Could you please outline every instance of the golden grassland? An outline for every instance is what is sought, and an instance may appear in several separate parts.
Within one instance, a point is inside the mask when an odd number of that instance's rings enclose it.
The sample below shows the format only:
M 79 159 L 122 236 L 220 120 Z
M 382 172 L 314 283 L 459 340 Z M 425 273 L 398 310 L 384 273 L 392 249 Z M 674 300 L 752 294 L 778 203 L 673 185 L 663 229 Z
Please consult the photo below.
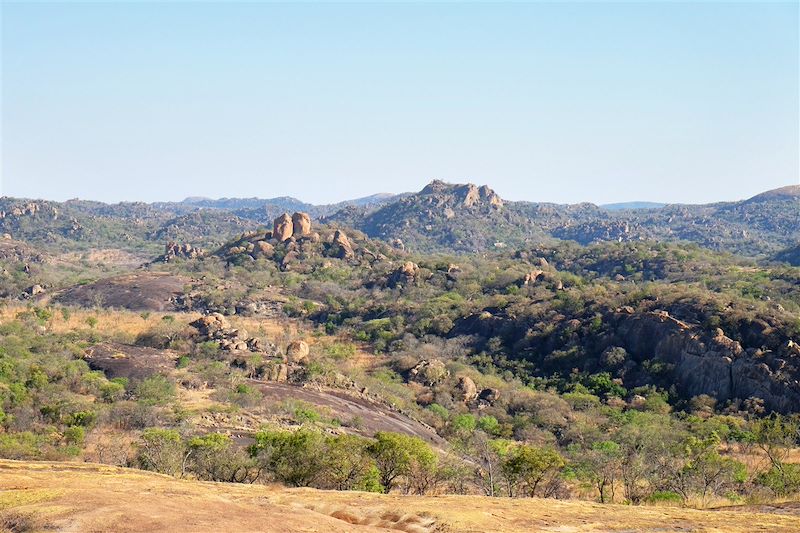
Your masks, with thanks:
M 427 497 L 279 488 L 275 486 L 227 484 L 179 480 L 162 475 L 116 467 L 82 463 L 21 462 L 2 460 L 0 464 L 0 524 L 25 524 L 28 531 L 131 532 L 135 531 L 194 532 L 206 531 L 269 532 L 351 532 L 404 531 L 408 533 L 527 532 L 673 532 L 684 531 L 716 533 L 800 532 L 800 516 L 792 514 L 791 505 L 766 508 L 730 508 L 713 511 L 703 511 L 683 508 L 606 505 L 582 501 L 492 498 L 476 496 L 447 496 Z

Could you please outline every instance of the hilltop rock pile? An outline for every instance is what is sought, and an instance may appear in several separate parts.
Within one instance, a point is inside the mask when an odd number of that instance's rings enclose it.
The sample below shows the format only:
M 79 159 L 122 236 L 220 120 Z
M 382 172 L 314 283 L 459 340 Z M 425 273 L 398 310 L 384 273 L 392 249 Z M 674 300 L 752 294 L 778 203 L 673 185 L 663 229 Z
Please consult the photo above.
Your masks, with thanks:
M 165 253 L 157 259 L 156 262 L 163 262 L 165 263 L 173 261 L 176 259 L 194 259 L 202 257 L 205 255 L 205 249 L 194 247 L 190 244 L 186 243 L 182 244 L 170 242 L 165 245 Z
M 50 205 L 37 202 L 25 202 L 27 203 L 18 204 L 13 206 L 7 211 L 4 210 L 0 211 L 0 219 L 11 218 L 20 218 L 26 216 L 46 215 L 55 219 L 58 215 L 58 210 Z
M 446 183 L 440 180 L 434 180 L 419 192 L 422 195 L 428 195 L 437 205 L 453 207 L 465 207 L 470 208 L 480 206 L 488 206 L 494 208 L 501 208 L 503 205 L 503 201 L 492 189 L 485 185 L 479 187 L 471 183 L 460 185 L 454 185 Z M 453 218 L 451 215 L 446 218 Z

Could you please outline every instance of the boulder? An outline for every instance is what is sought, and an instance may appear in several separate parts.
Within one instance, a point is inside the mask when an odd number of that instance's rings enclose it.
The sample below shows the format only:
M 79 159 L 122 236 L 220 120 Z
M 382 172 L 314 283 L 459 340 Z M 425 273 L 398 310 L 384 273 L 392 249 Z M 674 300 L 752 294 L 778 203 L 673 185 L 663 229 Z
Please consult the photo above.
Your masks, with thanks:
M 296 212 L 292 215 L 293 235 L 298 238 L 308 236 L 311 234 L 311 217 L 306 213 L 300 212 Z
M 165 262 L 171 262 L 178 258 L 183 259 L 193 259 L 205 256 L 205 250 L 195 247 L 188 243 L 181 244 L 173 242 L 170 242 L 165 245 L 165 251 L 163 255 L 159 257 L 156 261 Z
M 478 391 L 476 386 L 474 382 L 470 377 L 466 376 L 461 376 L 458 381 L 457 388 L 460 394 L 460 399 L 464 402 L 469 402 L 473 400 L 477 397 Z
M 487 388 L 480 391 L 478 395 L 478 401 L 487 404 L 491 405 L 495 403 L 500 397 L 500 393 L 498 389 L 492 388 Z
M 341 259 L 350 259 L 354 257 L 354 250 L 348 238 L 344 232 L 340 230 L 336 230 L 333 236 L 332 243 L 335 255 L 337 257 Z
M 280 242 L 284 242 L 290 239 L 293 235 L 294 231 L 292 219 L 286 212 L 274 220 L 273 227 L 273 238 Z
M 263 369 L 263 379 L 268 381 L 281 382 L 286 382 L 288 379 L 288 365 L 281 363 L 279 364 L 270 364 Z
M 31 297 L 36 296 L 45 292 L 45 288 L 42 285 L 36 284 L 26 288 L 24 292 L 26 296 Z
M 522 281 L 522 286 L 532 285 L 545 278 L 545 273 L 543 270 L 535 269 L 525 275 Z
M 387 282 L 388 286 L 393 288 L 399 285 L 407 285 L 413 283 L 419 274 L 419 266 L 411 261 L 407 261 L 391 273 Z
M 310 352 L 309 345 L 305 341 L 297 340 L 289 344 L 287 348 L 287 356 L 290 363 L 298 364 L 306 361 Z
M 198 329 L 201 334 L 205 336 L 210 336 L 219 331 L 222 330 L 230 329 L 230 325 L 226 318 L 221 313 L 214 313 L 204 316 L 190 323 L 190 325 Z
M 255 242 L 254 253 L 256 257 L 271 257 L 274 252 L 274 247 L 270 243 L 263 240 Z

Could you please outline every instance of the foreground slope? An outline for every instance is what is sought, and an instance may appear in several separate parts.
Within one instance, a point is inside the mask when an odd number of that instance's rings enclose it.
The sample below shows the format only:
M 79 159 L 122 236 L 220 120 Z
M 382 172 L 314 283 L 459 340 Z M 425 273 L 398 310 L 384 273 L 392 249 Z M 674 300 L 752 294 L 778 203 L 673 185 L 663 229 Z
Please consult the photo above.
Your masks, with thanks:
M 343 532 L 405 531 L 410 533 L 495 531 L 590 532 L 608 531 L 785 532 L 800 530 L 800 516 L 795 515 L 791 504 L 766 512 L 760 509 L 737 509 L 709 511 L 661 507 L 637 507 L 554 500 L 489 498 L 473 496 L 418 497 L 350 492 L 333 492 L 304 489 L 289 490 L 259 485 L 239 485 L 175 480 L 169 477 L 140 471 L 90 464 L 0 461 L 0 527 L 15 527 L 17 531 L 178 531 Z

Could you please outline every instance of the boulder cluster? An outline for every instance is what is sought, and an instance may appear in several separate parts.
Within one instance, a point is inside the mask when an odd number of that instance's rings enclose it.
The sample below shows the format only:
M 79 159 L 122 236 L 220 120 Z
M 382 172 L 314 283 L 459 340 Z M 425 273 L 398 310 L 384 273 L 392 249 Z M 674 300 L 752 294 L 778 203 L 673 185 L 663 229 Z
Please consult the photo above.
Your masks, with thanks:
M 0 219 L 4 219 L 8 217 L 14 218 L 18 218 L 26 216 L 35 216 L 41 214 L 45 214 L 55 219 L 58 215 L 58 210 L 50 205 L 37 202 L 27 202 L 12 206 L 8 211 L 0 210 Z
M 276 218 L 273 223 L 273 227 L 272 238 L 280 242 L 286 242 L 293 238 L 298 239 L 311 236 L 311 230 L 312 226 L 310 216 L 306 213 L 296 212 L 292 215 L 285 213 Z
M 168 242 L 165 246 L 165 251 L 163 255 L 159 257 L 156 261 L 166 263 L 174 261 L 176 259 L 193 259 L 203 257 L 206 253 L 204 249 L 192 246 L 193 245 L 187 243 L 181 244 L 173 242 Z
M 392 272 L 387 281 L 387 285 L 392 288 L 402 287 L 413 283 L 418 278 L 420 270 L 418 265 L 410 261 L 407 261 Z
M 232 328 L 226 317 L 219 313 L 212 313 L 196 320 L 189 324 L 198 330 L 203 340 L 216 342 L 222 351 L 249 351 L 256 352 L 263 351 L 266 347 L 262 345 L 258 338 L 249 337 L 247 331 Z
M 231 363 L 236 366 L 245 367 L 249 364 L 250 355 L 257 354 L 261 356 L 258 366 L 251 369 L 251 376 L 269 381 L 285 382 L 303 374 L 303 367 L 307 364 L 310 351 L 308 344 L 302 340 L 296 340 L 289 344 L 283 355 L 273 343 L 265 343 L 254 337 L 250 337 L 245 330 L 232 328 L 226 317 L 219 313 L 212 313 L 198 319 L 190 324 L 198 330 L 201 340 L 217 343 L 220 349 L 230 355 Z
M 314 250 L 313 246 L 321 241 L 321 237 L 319 233 L 313 231 L 311 219 L 307 213 L 297 212 L 290 216 L 287 212 L 274 219 L 272 231 L 257 231 L 243 234 L 236 243 L 227 248 L 223 252 L 229 259 L 247 254 L 254 260 L 262 257 L 270 259 L 275 256 L 275 248 L 278 244 L 285 246 L 285 253 L 280 255 L 280 265 L 283 270 L 297 267 L 302 268 L 302 256 Z M 324 243 L 323 254 L 327 256 L 347 260 L 353 260 L 356 256 L 356 248 L 343 230 L 335 230 L 328 242 Z M 383 257 L 363 248 L 360 252 L 377 260 Z
M 454 389 L 454 400 L 474 405 L 480 408 L 491 405 L 499 399 L 500 391 L 493 388 L 479 389 L 473 380 L 467 376 L 459 376 Z M 443 361 L 436 359 L 423 359 L 407 372 L 409 380 L 429 387 L 435 387 L 445 384 L 450 378 L 450 372 Z

